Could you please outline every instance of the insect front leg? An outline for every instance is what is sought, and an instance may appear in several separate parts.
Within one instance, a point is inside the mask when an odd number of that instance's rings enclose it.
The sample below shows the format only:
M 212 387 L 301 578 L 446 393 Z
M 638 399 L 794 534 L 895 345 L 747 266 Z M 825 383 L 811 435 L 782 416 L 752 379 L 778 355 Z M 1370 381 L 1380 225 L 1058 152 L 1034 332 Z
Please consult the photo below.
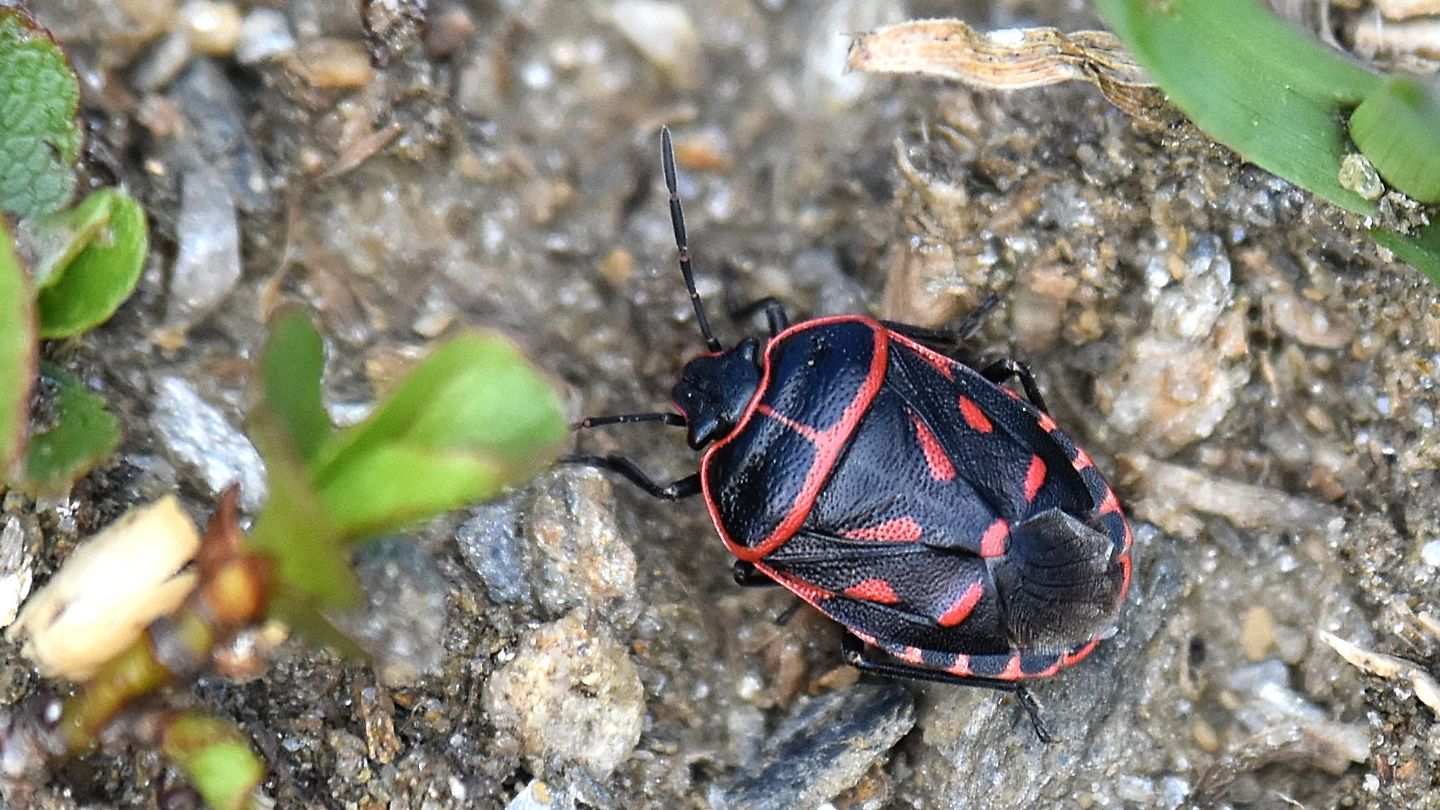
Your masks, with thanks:
M 664 500 L 673 501 L 691 497 L 702 492 L 699 472 L 663 485 L 655 481 L 645 473 L 632 461 L 625 457 L 613 455 L 602 456 L 580 455 L 561 456 L 560 463 L 571 464 L 607 470 L 618 473 L 653 497 Z

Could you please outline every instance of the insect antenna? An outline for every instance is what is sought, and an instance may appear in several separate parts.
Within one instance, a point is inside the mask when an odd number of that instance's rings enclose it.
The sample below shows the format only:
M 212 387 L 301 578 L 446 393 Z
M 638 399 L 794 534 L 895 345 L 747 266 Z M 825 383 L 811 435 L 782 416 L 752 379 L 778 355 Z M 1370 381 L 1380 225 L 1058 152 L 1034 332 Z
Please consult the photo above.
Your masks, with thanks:
M 722 345 L 712 332 L 695 284 L 680 198 L 678 194 L 673 145 L 668 126 L 662 129 L 662 159 L 664 176 L 669 195 L 669 205 L 675 240 L 679 255 L 679 264 L 697 319 L 698 324 L 710 352 L 721 352 Z

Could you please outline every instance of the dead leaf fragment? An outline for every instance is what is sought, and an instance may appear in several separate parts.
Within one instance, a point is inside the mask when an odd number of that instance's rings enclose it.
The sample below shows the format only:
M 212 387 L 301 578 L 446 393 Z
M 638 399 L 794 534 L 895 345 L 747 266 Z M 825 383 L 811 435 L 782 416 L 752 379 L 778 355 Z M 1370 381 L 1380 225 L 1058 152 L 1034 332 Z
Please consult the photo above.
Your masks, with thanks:
M 1370 651 L 1322 630 L 1319 636 L 1347 661 L 1366 673 L 1390 680 L 1405 680 L 1419 700 L 1440 716 L 1440 685 L 1433 676 L 1414 663 L 1398 657 Z
M 855 39 L 847 57 L 847 69 L 873 73 L 926 75 L 954 80 L 985 89 L 1024 89 L 1077 80 L 1093 83 L 1112 104 L 1141 119 L 1160 120 L 1167 106 L 1148 74 L 1109 31 L 1081 31 L 1070 34 L 1048 27 L 981 32 L 958 20 L 920 20 L 884 27 Z

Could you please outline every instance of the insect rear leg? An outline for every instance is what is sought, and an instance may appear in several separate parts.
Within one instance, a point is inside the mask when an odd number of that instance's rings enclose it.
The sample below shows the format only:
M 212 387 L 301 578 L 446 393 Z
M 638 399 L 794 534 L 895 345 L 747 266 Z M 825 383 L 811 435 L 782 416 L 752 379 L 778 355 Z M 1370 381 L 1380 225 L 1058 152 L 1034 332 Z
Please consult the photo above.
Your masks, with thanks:
M 848 632 L 842 632 L 842 652 L 846 662 L 863 672 L 891 677 L 984 688 L 1013 693 L 1028 715 L 1038 739 L 1047 744 L 1052 742 L 1053 738 L 1041 716 L 1038 704 L 1026 688 L 1018 682 L 968 676 L 961 676 L 939 670 L 925 668 L 898 661 L 875 659 L 866 654 L 866 644 Z
M 964 359 L 956 356 L 960 348 L 976 332 L 983 321 L 999 302 L 998 294 L 990 293 L 953 329 L 934 329 L 890 321 L 881 321 L 884 326 L 908 338 L 933 347 L 954 358 L 964 362 Z
M 1049 409 L 1045 404 L 1034 377 L 1027 364 L 1010 358 L 1003 358 L 980 370 L 981 375 L 990 381 L 999 384 L 1013 378 L 1018 379 L 1028 399 L 1040 410 L 1048 413 Z
M 653 480 L 629 459 L 621 456 L 566 455 L 561 457 L 560 463 L 577 465 L 607 470 L 618 473 L 653 497 L 664 500 L 672 501 L 691 497 L 702 492 L 699 472 L 663 485 Z

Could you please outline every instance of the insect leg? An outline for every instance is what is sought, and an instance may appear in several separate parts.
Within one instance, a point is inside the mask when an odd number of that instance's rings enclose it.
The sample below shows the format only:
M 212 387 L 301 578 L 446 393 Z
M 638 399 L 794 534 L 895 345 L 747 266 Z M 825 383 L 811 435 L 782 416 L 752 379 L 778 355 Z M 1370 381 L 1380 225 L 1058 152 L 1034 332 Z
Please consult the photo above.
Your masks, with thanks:
M 653 497 L 671 501 L 691 497 L 701 492 L 700 478 L 698 473 L 677 480 L 666 485 L 657 483 L 635 465 L 630 459 L 620 456 L 565 455 L 560 458 L 560 463 L 572 464 L 607 470 L 618 473 Z
M 944 350 L 948 354 L 953 353 L 971 337 L 983 321 L 999 302 L 998 294 L 990 293 L 953 329 L 934 329 L 890 321 L 881 321 L 884 326 L 906 337 Z
M 1037 736 L 1045 744 L 1054 740 L 1040 715 L 1039 706 L 1027 689 L 1017 682 L 970 676 L 961 676 L 939 670 L 930 669 L 892 660 L 880 660 L 867 656 L 864 642 L 845 631 L 842 637 L 842 650 L 845 661 L 863 672 L 890 677 L 985 688 L 1014 693 L 1019 703 L 1028 715 Z
M 579 430 L 614 424 L 630 424 L 657 421 L 662 422 L 669 426 L 676 426 L 683 427 L 687 424 L 685 419 L 681 414 L 664 412 L 641 413 L 606 415 L 585 418 L 571 425 L 571 430 Z
M 779 583 L 762 573 L 751 563 L 737 560 L 732 567 L 733 578 L 736 584 L 745 587 L 766 587 L 775 586 Z
M 734 267 L 729 261 L 721 264 L 722 279 L 727 310 L 730 317 L 734 320 L 742 322 L 748 319 L 757 312 L 764 311 L 771 337 L 774 337 L 789 327 L 789 319 L 782 302 L 773 297 L 767 297 L 748 303 L 742 303 L 735 294 Z
M 1025 363 L 1009 358 L 1004 358 L 991 364 L 980 371 L 981 375 L 992 382 L 999 384 L 1013 377 L 1019 380 L 1030 402 L 1043 412 L 1049 412 L 1039 391 L 1038 386 L 1030 369 Z

